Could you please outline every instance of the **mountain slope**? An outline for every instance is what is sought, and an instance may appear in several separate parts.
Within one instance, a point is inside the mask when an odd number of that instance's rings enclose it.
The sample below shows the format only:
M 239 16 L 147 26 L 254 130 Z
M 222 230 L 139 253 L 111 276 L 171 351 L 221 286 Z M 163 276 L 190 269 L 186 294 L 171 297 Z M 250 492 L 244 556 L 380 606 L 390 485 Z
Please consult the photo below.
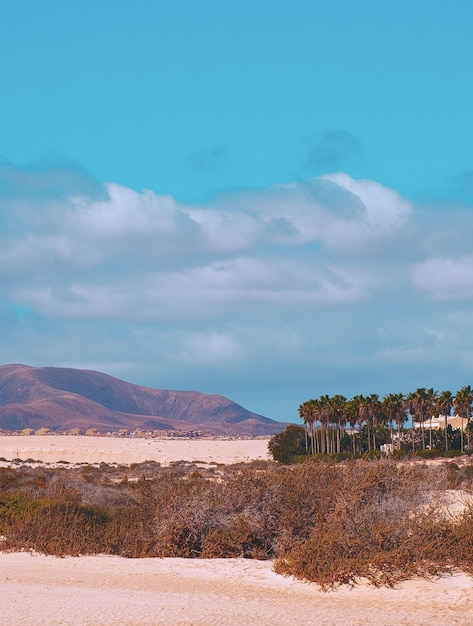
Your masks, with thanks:
M 75 427 L 83 429 L 94 428 L 100 431 L 117 430 L 121 428 L 155 430 L 198 430 L 217 435 L 258 435 L 273 434 L 282 430 L 287 425 L 251 412 L 221 395 L 211 395 L 195 392 L 153 389 L 132 384 L 99 372 L 66 368 L 36 368 L 23 365 L 0 365 L 0 428 L 7 430 L 18 430 L 29 427 L 36 429 L 46 427 L 56 431 L 65 431 Z

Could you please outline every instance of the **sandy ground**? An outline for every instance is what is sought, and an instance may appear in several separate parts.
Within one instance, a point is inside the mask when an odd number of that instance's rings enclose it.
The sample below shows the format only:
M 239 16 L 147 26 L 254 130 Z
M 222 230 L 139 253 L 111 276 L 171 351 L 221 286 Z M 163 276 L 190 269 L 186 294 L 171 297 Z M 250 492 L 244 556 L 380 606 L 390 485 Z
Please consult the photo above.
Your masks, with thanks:
M 298 626 L 302 624 L 322 626 L 375 626 L 426 625 L 447 626 L 473 623 L 473 580 L 463 575 L 442 578 L 431 582 L 422 580 L 410 581 L 393 590 L 361 586 L 352 589 L 345 587 L 324 594 L 313 585 L 279 576 L 272 572 L 270 562 L 233 559 L 224 560 L 152 559 L 131 560 L 108 556 L 56 558 L 22 553 L 0 554 L 1 624 L 11 626 L 71 625 L 78 626 L 158 626 L 203 625 L 228 626 Z
M 98 463 L 102 462 L 128 464 L 150 460 L 157 461 L 164 465 L 181 460 L 230 464 L 268 458 L 267 447 L 269 439 L 235 439 L 231 440 L 217 439 L 153 439 L 69 436 L 0 436 L 0 457 L 9 460 L 19 458 L 23 460 L 32 459 L 48 463 L 67 461 L 71 463 Z
M 304 625 L 333 626 L 473 625 L 473 579 L 461 574 L 432 581 L 416 580 L 405 582 L 396 589 L 376 589 L 363 585 L 353 588 L 342 587 L 333 592 L 323 593 L 314 585 L 276 575 L 272 570 L 272 563 L 239 559 L 216 560 L 162 559 L 126 559 L 110 556 L 60 558 L 24 553 L 0 553 L 0 589 L 1 595 L 0 626 L 149 626 L 211 626 L 296 626 Z M 227 463 L 267 458 L 267 439 L 233 440 L 155 440 L 52 436 L 0 437 L 0 458 L 38 459 L 50 463 L 60 461 L 97 463 L 102 462 L 131 463 L 154 459 L 164 464 L 180 460 Z

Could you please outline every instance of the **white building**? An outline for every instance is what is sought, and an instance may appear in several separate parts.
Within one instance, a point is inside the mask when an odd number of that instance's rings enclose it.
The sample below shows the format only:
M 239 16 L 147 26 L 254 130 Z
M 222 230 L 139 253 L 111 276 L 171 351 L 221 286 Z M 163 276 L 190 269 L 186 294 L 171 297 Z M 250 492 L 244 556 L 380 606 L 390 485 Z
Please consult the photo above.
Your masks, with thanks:
M 432 417 L 431 421 L 428 418 L 424 423 L 424 429 L 430 429 L 431 426 L 433 430 L 445 429 L 445 416 L 441 416 L 436 417 Z M 456 415 L 454 416 L 447 416 L 447 426 L 450 425 L 454 429 L 458 429 L 462 427 L 462 420 L 461 416 Z M 413 421 L 414 428 L 417 429 L 421 428 L 421 423 Z M 467 420 L 463 417 L 463 428 L 465 431 L 467 424 Z

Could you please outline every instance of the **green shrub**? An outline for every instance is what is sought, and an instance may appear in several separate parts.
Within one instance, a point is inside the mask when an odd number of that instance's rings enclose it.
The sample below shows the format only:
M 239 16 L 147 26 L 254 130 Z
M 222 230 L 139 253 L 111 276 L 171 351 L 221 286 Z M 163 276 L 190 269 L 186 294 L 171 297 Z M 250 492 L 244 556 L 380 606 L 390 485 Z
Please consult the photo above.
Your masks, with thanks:
M 441 453 L 441 457 L 446 458 L 452 458 L 460 456 L 463 454 L 460 449 L 451 449 L 444 451 Z
M 268 449 L 274 460 L 283 463 L 290 463 L 294 457 L 299 457 L 307 454 L 305 444 L 305 429 L 297 425 L 290 425 L 283 431 L 273 436 L 268 443 Z
M 416 452 L 416 456 L 417 456 L 424 459 L 433 459 L 438 457 L 442 454 L 440 450 L 436 449 L 423 449 L 421 450 L 417 450 Z
M 392 451 L 391 458 L 394 460 L 401 460 L 407 457 L 409 453 L 403 450 L 396 449 Z

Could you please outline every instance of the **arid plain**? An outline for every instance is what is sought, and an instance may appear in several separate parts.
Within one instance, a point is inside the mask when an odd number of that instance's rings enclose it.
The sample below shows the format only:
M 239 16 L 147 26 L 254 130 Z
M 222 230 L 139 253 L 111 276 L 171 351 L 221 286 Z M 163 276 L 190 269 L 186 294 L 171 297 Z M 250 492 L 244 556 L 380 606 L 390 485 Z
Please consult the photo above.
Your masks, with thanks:
M 321 592 L 315 585 L 276 575 L 271 562 L 246 559 L 198 559 L 162 558 L 128 559 L 112 556 L 58 557 L 24 553 L 0 553 L 2 601 L 0 625 L 69 625 L 92 626 L 185 625 L 297 625 L 301 623 L 323 625 L 358 625 L 471 624 L 473 620 L 473 579 L 460 573 L 431 580 L 414 580 L 403 583 L 394 589 L 377 589 L 362 584 L 353 588 L 342 586 L 333 591 Z M 66 461 L 71 463 L 116 462 L 126 464 L 154 459 L 164 464 L 179 460 L 196 461 L 203 463 L 235 463 L 267 458 L 267 439 L 210 440 L 168 439 L 152 440 L 49 436 L 36 437 L 0 437 L 0 456 L 10 460 L 15 458 L 40 460 L 47 463 Z
M 53 463 L 63 461 L 70 463 L 116 463 L 127 464 L 143 462 L 149 460 L 159 462 L 164 465 L 181 460 L 228 464 L 268 458 L 267 446 L 268 438 L 236 439 L 200 438 L 191 439 L 185 438 L 163 438 L 159 439 L 104 437 L 94 437 L 59 435 L 55 436 L 40 435 L 38 436 L 0 436 L 0 457 L 10 460 L 15 458 L 39 460 L 45 463 Z

